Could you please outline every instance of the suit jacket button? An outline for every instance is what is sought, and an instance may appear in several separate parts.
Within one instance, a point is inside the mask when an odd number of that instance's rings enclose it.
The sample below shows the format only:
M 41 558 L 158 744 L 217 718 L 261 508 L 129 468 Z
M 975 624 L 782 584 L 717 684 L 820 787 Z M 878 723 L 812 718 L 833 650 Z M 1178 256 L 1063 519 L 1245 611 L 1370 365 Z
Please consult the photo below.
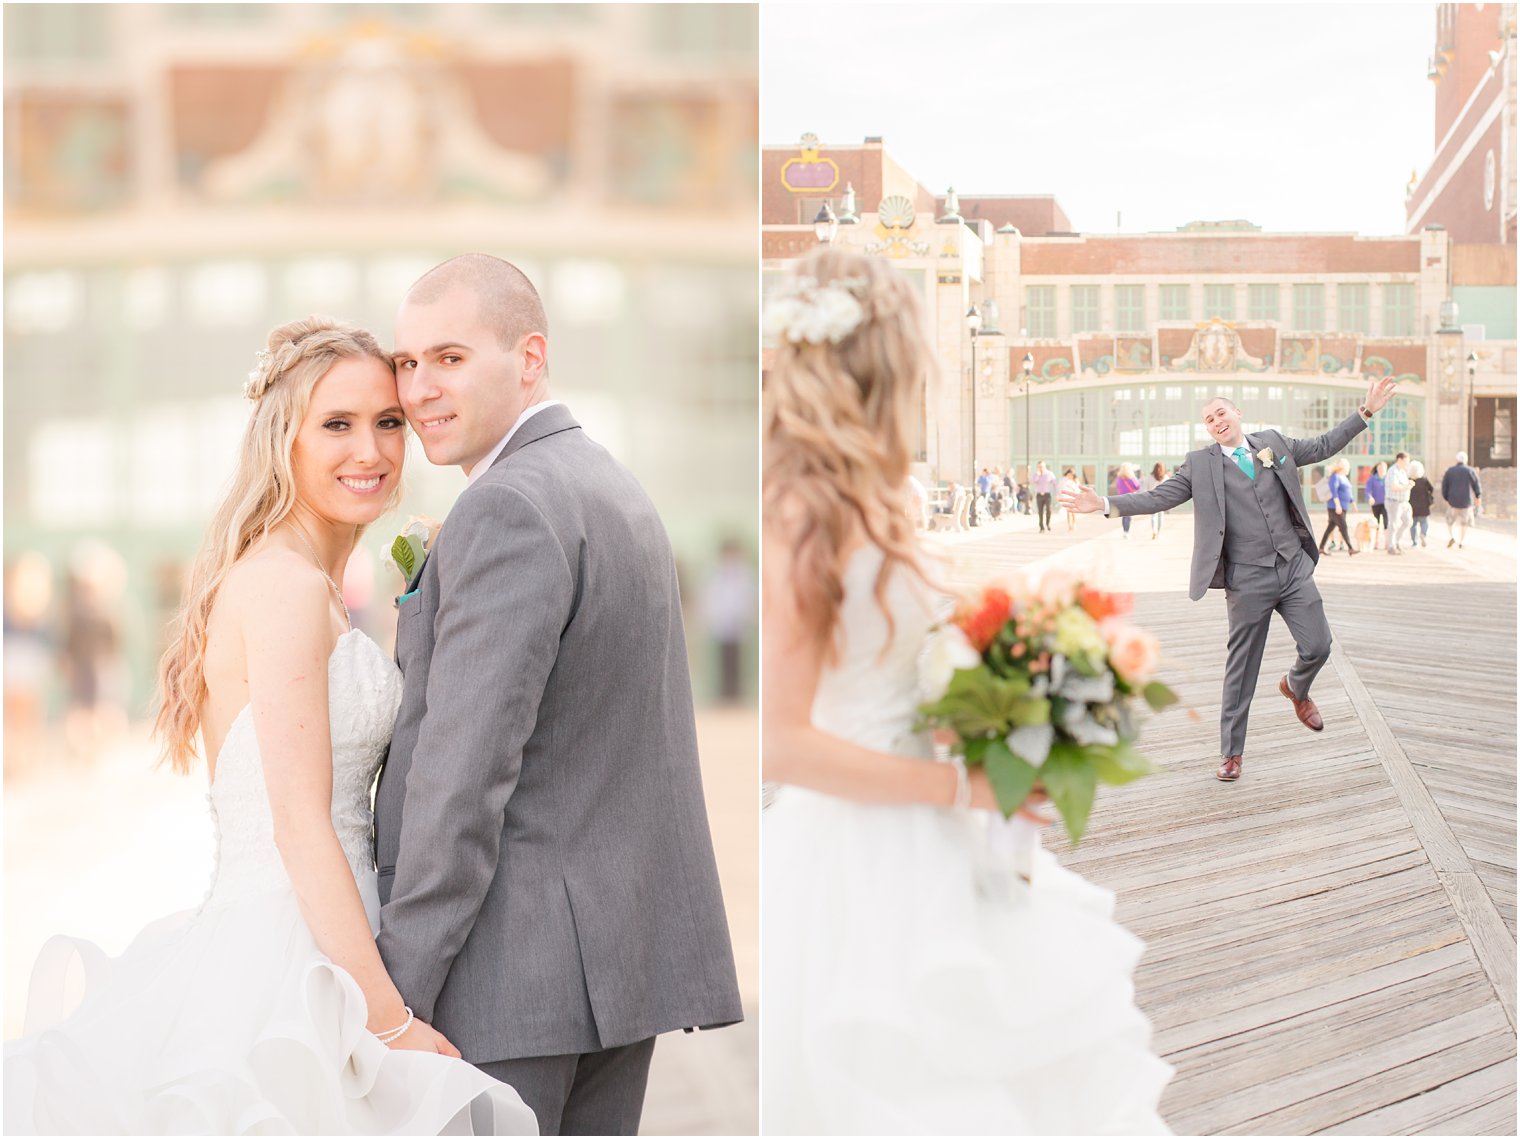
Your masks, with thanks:
M 1219 532 L 1219 533 L 1222 537 L 1225 533 L 1225 532 L 1222 528 Z

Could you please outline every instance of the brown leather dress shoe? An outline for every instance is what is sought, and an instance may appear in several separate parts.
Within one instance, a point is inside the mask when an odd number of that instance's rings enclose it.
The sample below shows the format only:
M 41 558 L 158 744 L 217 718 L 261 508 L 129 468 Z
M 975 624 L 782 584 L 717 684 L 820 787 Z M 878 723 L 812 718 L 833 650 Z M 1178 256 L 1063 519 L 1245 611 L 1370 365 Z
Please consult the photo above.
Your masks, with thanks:
M 1223 762 L 1216 772 L 1216 778 L 1226 782 L 1238 780 L 1242 771 L 1242 764 L 1243 756 L 1237 756 L 1224 757 Z
M 1288 685 L 1287 677 L 1285 676 L 1280 680 L 1279 691 L 1293 703 L 1296 715 L 1301 722 L 1312 731 L 1322 731 L 1324 726 L 1323 720 L 1313 700 L 1306 698 L 1299 700 L 1292 692 Z

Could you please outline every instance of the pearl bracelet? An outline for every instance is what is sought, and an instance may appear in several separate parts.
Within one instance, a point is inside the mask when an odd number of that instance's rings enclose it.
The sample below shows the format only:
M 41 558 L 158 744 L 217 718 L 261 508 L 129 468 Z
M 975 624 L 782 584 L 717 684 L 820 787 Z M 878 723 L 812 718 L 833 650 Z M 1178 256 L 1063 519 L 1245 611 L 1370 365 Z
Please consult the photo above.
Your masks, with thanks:
M 955 797 L 952 805 L 954 810 L 963 811 L 968 810 L 971 804 L 972 793 L 965 761 L 961 756 L 953 755 L 950 760 L 955 769 L 956 777 L 956 786 Z
M 408 1006 L 404 1006 L 406 1018 L 402 1025 L 395 1029 L 375 1034 L 377 1039 L 383 1044 L 388 1044 L 398 1039 L 408 1031 L 415 1020 L 413 1010 Z

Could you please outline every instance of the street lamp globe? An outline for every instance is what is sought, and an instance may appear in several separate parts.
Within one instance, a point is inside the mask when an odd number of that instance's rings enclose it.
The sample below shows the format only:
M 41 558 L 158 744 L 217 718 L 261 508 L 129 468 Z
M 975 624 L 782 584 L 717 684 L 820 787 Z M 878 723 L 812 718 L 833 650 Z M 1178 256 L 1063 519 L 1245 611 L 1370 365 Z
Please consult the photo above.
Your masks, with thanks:
M 977 334 L 981 328 L 983 321 L 982 315 L 975 304 L 972 304 L 965 315 L 965 319 L 966 325 L 973 336 Z
M 1026 352 L 1022 360 L 1022 370 L 1027 380 L 1032 374 L 1035 362 L 1032 353 Z
M 825 200 L 814 220 L 814 227 L 817 240 L 822 244 L 830 244 L 837 232 L 838 221 L 829 203 Z

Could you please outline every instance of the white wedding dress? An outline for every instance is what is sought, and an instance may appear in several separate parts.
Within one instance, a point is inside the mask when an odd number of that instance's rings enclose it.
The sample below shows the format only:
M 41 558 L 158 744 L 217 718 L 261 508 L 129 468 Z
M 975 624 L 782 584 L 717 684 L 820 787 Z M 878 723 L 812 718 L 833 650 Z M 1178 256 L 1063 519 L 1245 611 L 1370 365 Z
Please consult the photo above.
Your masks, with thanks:
M 865 805 L 786 785 L 763 820 L 762 1131 L 767 1134 L 1168 1134 L 1157 1105 L 1172 1069 L 1152 1052 L 1150 1023 L 1134 1004 L 1132 974 L 1144 945 L 1113 922 L 1113 894 L 1060 867 L 1047 851 L 1035 850 L 1029 886 L 1011 872 L 994 816 L 935 807 Z M 882 751 L 928 756 L 928 742 L 913 731 L 919 693 L 916 658 L 934 618 L 928 592 L 911 573 L 894 574 L 885 596 L 896 625 L 891 634 L 874 592 L 882 551 L 866 545 L 846 563 L 838 659 L 823 671 L 811 714 L 814 725 L 833 735 Z
M 462 1061 L 432 1053 L 388 1049 L 366 1030 L 366 1002 L 355 981 L 320 952 L 308 928 L 277 850 L 250 708 L 243 709 L 228 731 L 209 796 L 218 843 L 218 862 L 208 894 L 200 908 L 153 922 L 114 960 L 87 942 L 55 937 L 44 950 L 33 973 L 24 1037 L 4 1046 L 5 1133 L 122 1134 L 468 1134 L 478 1129 L 499 1134 L 537 1134 L 536 1119 L 514 1090 Z M 370 788 L 388 743 L 401 692 L 400 673 L 379 647 L 361 631 L 340 636 L 329 661 L 333 777 L 331 817 L 374 928 L 380 905 L 372 856 Z M 84 996 L 66 1013 L 65 991 L 81 989 Z

